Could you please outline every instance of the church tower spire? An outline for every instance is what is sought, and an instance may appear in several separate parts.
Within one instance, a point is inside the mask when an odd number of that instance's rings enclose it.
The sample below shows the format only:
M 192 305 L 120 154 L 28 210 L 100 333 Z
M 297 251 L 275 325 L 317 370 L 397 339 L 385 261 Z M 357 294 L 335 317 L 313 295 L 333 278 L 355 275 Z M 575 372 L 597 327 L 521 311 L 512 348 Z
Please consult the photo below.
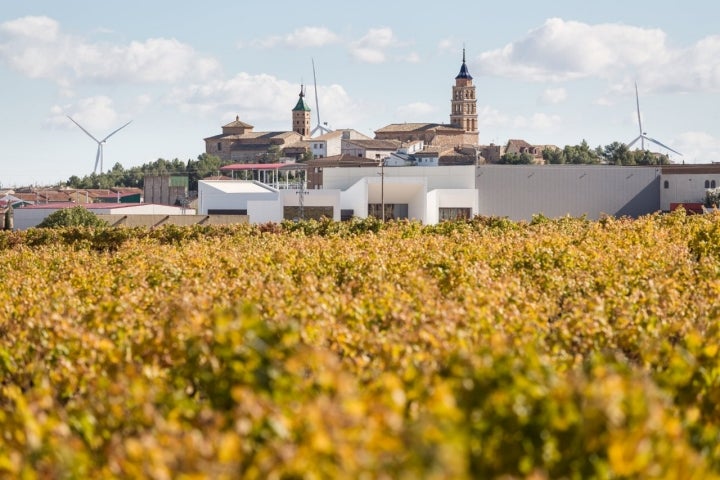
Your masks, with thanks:
M 461 69 L 455 79 L 455 84 L 452 89 L 450 123 L 463 129 L 468 139 L 468 143 L 477 144 L 478 140 L 477 108 L 476 90 L 473 84 L 473 78 L 470 74 L 466 63 L 465 48 L 463 48 Z
M 311 133 L 311 110 L 305 101 L 304 85 L 301 85 L 298 101 L 292 111 L 292 121 L 293 125 L 292 130 L 298 133 L 304 137 L 310 137 Z

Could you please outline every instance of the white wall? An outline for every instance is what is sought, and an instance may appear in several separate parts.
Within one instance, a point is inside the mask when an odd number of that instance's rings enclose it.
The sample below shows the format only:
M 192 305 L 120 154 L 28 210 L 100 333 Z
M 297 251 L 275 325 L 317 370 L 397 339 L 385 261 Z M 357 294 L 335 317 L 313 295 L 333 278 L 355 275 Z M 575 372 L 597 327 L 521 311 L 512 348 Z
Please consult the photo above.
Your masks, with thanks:
M 660 189 L 660 205 L 662 210 L 666 211 L 670 210 L 670 203 L 705 203 L 706 192 L 705 181 L 715 181 L 716 187 L 720 187 L 720 174 L 705 173 L 707 174 L 664 174 L 661 176 Z M 666 180 L 668 183 L 668 188 L 663 188 Z
M 426 223 L 429 224 L 437 224 L 439 220 L 439 190 L 434 190 L 427 193 L 427 197 L 426 204 L 427 208 Z
M 304 196 L 303 201 L 304 207 L 333 207 L 333 219 L 337 221 L 341 220 L 341 192 L 338 190 L 331 190 L 323 189 L 321 190 L 306 190 Z M 299 206 L 300 200 L 297 190 L 288 190 L 282 192 L 281 200 L 283 206 Z
M 477 190 L 473 189 L 438 189 L 428 192 L 427 199 L 427 224 L 435 224 L 439 222 L 439 208 L 470 208 L 473 216 L 478 213 L 478 197 Z
M 637 216 L 651 213 L 660 210 L 660 167 L 638 167 L 599 165 L 483 165 L 477 167 L 476 179 L 479 198 L 479 215 L 506 216 L 514 220 L 530 220 L 534 214 L 543 214 L 550 217 L 587 215 L 591 219 L 596 219 L 604 214 L 616 216 Z
M 258 200 L 247 200 L 247 212 L 250 223 L 260 223 L 273 222 L 280 223 L 283 219 L 283 210 L 282 205 L 278 199 L 268 201 Z
M 45 219 L 49 215 L 57 210 L 57 208 L 45 208 L 41 209 L 35 208 L 18 208 L 13 210 L 13 223 L 15 229 L 22 230 L 35 227 Z
M 367 192 L 368 203 L 375 203 L 379 204 L 383 202 L 386 204 L 408 204 L 408 218 L 426 222 L 426 205 L 427 183 L 426 178 L 420 177 L 389 177 L 385 176 L 384 183 L 380 177 L 367 177 Z
M 384 167 L 385 179 L 392 177 L 409 177 L 426 178 L 428 190 L 438 189 L 475 188 L 475 166 L 447 166 L 437 167 L 408 166 L 404 167 Z M 331 167 L 323 169 L 323 182 L 324 188 L 345 190 L 364 177 L 378 177 L 381 172 L 380 167 Z
M 340 134 L 326 140 L 327 145 L 326 148 L 325 156 L 334 156 L 342 154 L 341 144 L 342 146 L 342 135 Z
M 91 204 L 86 206 L 88 210 L 98 215 L 178 215 L 182 215 L 183 213 L 180 207 L 153 204 L 147 204 L 124 206 L 121 204 L 113 204 L 108 208 L 105 204 L 101 204 L 104 208 L 96 208 Z M 65 208 L 71 208 L 76 205 L 69 206 L 65 205 L 61 206 L 56 206 L 48 205 L 48 208 L 39 208 L 35 207 L 14 209 L 14 229 L 23 230 L 36 227 L 39 224 L 48 216 L 58 210 Z M 194 215 L 196 210 L 190 209 L 186 209 L 185 214 L 190 215 Z
M 272 189 L 268 187 L 262 186 L 256 182 L 249 182 L 252 184 L 248 187 L 253 191 L 245 192 L 239 191 L 235 192 L 231 191 L 223 191 L 223 182 L 225 182 L 224 187 L 230 189 L 234 186 L 229 183 L 233 181 L 211 182 L 201 181 L 198 184 L 198 214 L 206 215 L 209 210 L 242 210 L 247 209 L 249 214 L 249 208 L 248 203 L 250 200 L 259 201 L 278 201 L 279 196 L 278 191 Z M 237 181 L 237 184 L 247 183 L 243 181 Z M 218 188 L 213 185 L 218 183 Z

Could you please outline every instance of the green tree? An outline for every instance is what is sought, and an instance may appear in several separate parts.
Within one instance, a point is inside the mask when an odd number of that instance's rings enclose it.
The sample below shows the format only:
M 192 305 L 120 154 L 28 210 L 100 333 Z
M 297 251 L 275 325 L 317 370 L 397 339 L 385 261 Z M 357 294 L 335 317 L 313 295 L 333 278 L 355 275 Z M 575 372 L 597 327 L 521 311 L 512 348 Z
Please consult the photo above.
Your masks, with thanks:
M 108 225 L 105 221 L 100 219 L 93 213 L 81 206 L 76 207 L 61 209 L 47 216 L 38 226 L 40 228 L 55 228 L 71 226 L 104 227 Z
M 635 165 L 636 163 L 634 156 L 626 144 L 616 141 L 602 148 L 598 148 L 603 159 L 610 165 Z
M 525 152 L 521 153 L 513 152 L 511 153 L 507 153 L 501 156 L 498 162 L 500 164 L 518 165 L 523 164 L 530 164 L 534 163 L 533 156 Z
M 301 159 L 300 162 L 305 163 L 306 163 L 314 158 L 314 156 L 311 150 L 309 149 L 307 149 L 303 154 Z
M 266 152 L 259 156 L 259 163 L 274 163 L 278 162 L 282 155 L 282 151 L 278 145 L 271 145 Z
M 217 156 L 204 153 L 197 157 L 197 160 L 188 160 L 187 167 L 187 171 L 189 178 L 189 190 L 197 190 L 198 181 L 209 176 L 218 174 L 220 168 L 223 164 L 222 160 Z
M 658 153 L 654 153 L 648 150 L 637 150 L 632 152 L 631 152 L 634 160 L 637 165 L 663 165 L 671 163 L 668 156 Z
M 580 145 L 572 146 L 566 146 L 563 150 L 563 154 L 565 158 L 565 163 L 576 164 L 595 164 L 599 163 L 600 159 L 596 151 L 591 150 L 586 140 L 583 140 Z
M 554 148 L 549 148 L 547 147 L 543 149 L 542 156 L 547 164 L 565 164 L 565 158 L 562 150 Z

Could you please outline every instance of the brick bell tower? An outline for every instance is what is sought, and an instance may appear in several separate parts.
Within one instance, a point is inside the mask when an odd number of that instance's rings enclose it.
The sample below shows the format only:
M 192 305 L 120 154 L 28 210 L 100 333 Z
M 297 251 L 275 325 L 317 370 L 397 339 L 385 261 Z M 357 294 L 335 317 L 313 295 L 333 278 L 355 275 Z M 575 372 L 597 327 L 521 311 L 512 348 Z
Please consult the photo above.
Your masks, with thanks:
M 298 102 L 292 111 L 292 130 L 298 133 L 304 137 L 310 137 L 311 133 L 311 110 L 304 99 L 304 86 L 301 85 Z
M 466 64 L 465 51 L 463 47 L 463 54 L 462 63 L 459 74 L 455 78 L 455 84 L 452 89 L 452 93 L 450 123 L 463 129 L 466 134 L 471 134 L 475 136 L 475 143 L 477 143 L 477 136 L 478 134 L 476 89 L 472 82 L 473 77 L 470 74 Z

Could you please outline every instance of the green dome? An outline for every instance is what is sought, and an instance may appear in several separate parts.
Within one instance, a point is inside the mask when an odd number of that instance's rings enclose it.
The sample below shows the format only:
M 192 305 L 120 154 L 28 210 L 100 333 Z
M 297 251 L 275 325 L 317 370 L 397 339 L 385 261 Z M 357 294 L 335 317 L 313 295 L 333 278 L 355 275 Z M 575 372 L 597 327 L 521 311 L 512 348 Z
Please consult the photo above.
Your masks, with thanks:
M 301 85 L 301 90 L 299 95 L 299 99 L 296 105 L 293 109 L 293 111 L 311 111 L 310 107 L 307 104 L 304 99 L 304 95 L 302 86 Z

